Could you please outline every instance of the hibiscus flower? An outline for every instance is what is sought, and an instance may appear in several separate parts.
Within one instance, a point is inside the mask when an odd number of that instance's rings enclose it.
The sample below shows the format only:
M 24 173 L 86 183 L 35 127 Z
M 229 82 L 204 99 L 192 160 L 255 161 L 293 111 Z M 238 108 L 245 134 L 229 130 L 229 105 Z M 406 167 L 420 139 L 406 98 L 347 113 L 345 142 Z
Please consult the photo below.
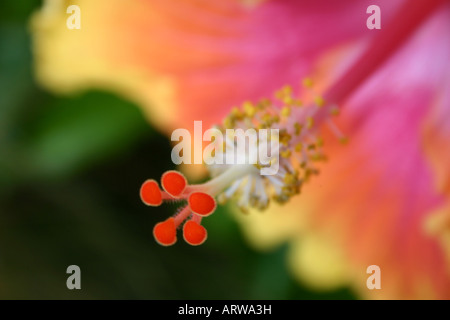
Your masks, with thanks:
M 162 179 L 163 192 L 154 180 L 146 181 L 140 193 L 146 204 L 158 205 L 166 198 L 186 198 L 188 205 L 176 215 L 155 227 L 154 234 L 159 242 L 168 246 L 176 240 L 175 228 L 191 216 L 184 226 L 184 239 L 193 244 L 201 244 L 206 238 L 206 231 L 200 224 L 201 218 L 214 212 L 216 195 L 227 198 L 239 190 L 239 205 L 268 208 L 264 214 L 236 214 L 250 242 L 263 250 L 287 241 L 292 242 L 289 263 L 297 278 L 321 289 L 350 283 L 364 298 L 449 298 L 450 175 L 449 70 L 450 45 L 449 41 L 450 5 L 442 1 L 294 1 L 214 1 L 208 0 L 158 1 L 84 0 L 75 2 L 81 7 L 82 27 L 79 31 L 65 28 L 65 9 L 72 1 L 49 0 L 33 19 L 34 38 L 37 76 L 43 85 L 56 92 L 70 92 L 94 86 L 115 90 L 134 100 L 143 107 L 150 121 L 168 134 L 175 128 L 191 128 L 195 120 L 202 120 L 205 128 L 226 119 L 223 127 L 241 125 L 247 117 L 255 124 L 286 129 L 285 141 L 280 150 L 282 161 L 291 162 L 292 154 L 312 145 L 308 159 L 328 157 L 329 161 L 304 167 L 299 179 L 294 169 L 281 172 L 279 191 L 276 181 L 262 180 L 253 172 L 231 168 L 211 170 L 215 178 L 203 185 L 191 186 L 179 172 L 167 172 Z M 368 30 L 366 8 L 374 3 L 382 9 L 382 30 Z M 371 265 L 379 265 L 382 275 L 382 290 L 368 290 L 366 268 Z M 309 75 L 315 83 L 305 94 L 298 94 L 299 81 Z M 283 205 L 266 203 L 264 196 L 275 196 Z M 306 177 L 320 170 L 297 194 Z M 271 96 L 276 91 L 278 103 L 260 99 Z M 345 133 L 350 139 L 346 146 L 340 145 Z M 243 108 L 230 112 L 231 107 L 243 104 Z M 340 109 L 340 115 L 331 121 L 331 115 Z M 243 178 L 249 179 L 233 187 L 235 182 Z M 269 112 L 267 122 L 260 119 Z M 252 187 L 264 184 L 267 188 Z

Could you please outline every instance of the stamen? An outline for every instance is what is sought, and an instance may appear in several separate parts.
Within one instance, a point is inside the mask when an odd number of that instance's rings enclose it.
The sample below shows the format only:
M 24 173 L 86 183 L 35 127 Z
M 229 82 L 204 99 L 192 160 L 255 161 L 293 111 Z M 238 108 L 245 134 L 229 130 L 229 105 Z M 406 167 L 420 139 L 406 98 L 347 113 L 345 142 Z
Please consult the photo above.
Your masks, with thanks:
M 175 227 L 178 228 L 181 224 L 184 221 L 191 215 L 191 211 L 189 207 L 187 206 L 183 208 L 173 217 L 174 219 Z
M 314 101 L 318 107 L 323 107 L 326 103 L 325 99 L 324 98 L 320 96 L 316 96 L 314 99 Z
M 304 78 L 302 81 L 303 86 L 309 88 L 311 88 L 313 86 L 313 82 L 311 78 Z

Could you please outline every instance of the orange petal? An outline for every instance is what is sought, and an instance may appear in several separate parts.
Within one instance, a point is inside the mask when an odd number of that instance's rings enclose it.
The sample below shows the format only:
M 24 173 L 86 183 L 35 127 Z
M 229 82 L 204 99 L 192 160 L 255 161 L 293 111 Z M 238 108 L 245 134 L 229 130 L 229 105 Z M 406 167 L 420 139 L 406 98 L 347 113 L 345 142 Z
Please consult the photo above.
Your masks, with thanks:
M 425 226 L 427 231 L 431 236 L 436 237 L 440 240 L 442 246 L 445 250 L 447 256 L 448 270 L 450 274 L 450 201 L 448 201 L 446 205 L 440 207 L 430 215 L 427 219 Z
M 190 127 L 194 120 L 203 119 L 205 128 L 220 121 L 233 105 L 239 104 L 248 99 L 257 100 L 286 83 L 294 84 L 311 71 L 311 62 L 327 49 L 368 33 L 365 28 L 355 28 L 351 16 L 360 17 L 362 24 L 366 21 L 363 13 L 367 6 L 349 1 L 324 0 L 318 5 L 304 1 L 291 0 L 282 2 L 250 0 L 179 0 L 175 1 L 159 0 L 146 1 L 138 0 L 79 0 L 75 1 L 53 0 L 44 2 L 44 7 L 34 15 L 32 20 L 33 44 L 37 76 L 40 83 L 54 91 L 66 93 L 93 87 L 110 89 L 138 103 L 144 110 L 149 120 L 166 133 L 177 127 Z M 69 4 L 77 4 L 81 9 L 81 30 L 69 30 L 66 26 L 67 15 L 66 9 Z M 392 1 L 384 1 L 383 8 L 389 13 Z M 330 12 L 345 12 L 345 14 L 330 14 Z
M 424 137 L 423 144 L 426 152 L 432 165 L 432 169 L 435 171 L 436 187 L 437 189 L 449 195 L 450 195 L 450 121 L 450 92 L 448 89 L 450 85 L 450 77 L 447 77 L 447 80 L 442 83 L 442 85 L 439 89 L 439 94 L 432 107 L 432 109 L 427 118 L 424 128 Z

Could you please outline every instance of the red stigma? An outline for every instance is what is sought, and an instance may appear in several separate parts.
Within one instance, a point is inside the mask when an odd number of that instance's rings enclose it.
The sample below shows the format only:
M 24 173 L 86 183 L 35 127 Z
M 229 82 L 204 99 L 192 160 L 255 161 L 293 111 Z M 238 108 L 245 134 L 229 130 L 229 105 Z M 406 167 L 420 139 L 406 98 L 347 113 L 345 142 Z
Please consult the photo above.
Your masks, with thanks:
M 164 173 L 161 178 L 161 183 L 164 190 L 162 191 L 155 180 L 149 179 L 142 184 L 140 191 L 141 200 L 147 205 L 154 206 L 159 206 L 164 200 L 183 200 L 189 203 L 182 206 L 176 215 L 162 222 L 156 224 L 153 230 L 153 234 L 157 242 L 164 246 L 169 246 L 174 244 L 177 240 L 176 233 L 177 228 L 186 220 L 183 229 L 183 236 L 186 242 L 196 246 L 201 244 L 207 239 L 207 233 L 205 228 L 200 225 L 201 216 L 206 216 L 212 214 L 216 207 L 216 202 L 212 196 L 206 193 L 194 190 L 202 190 L 199 186 L 193 185 L 189 186 L 185 177 L 180 172 L 171 170 Z
M 190 195 L 188 201 L 191 210 L 196 214 L 203 216 L 207 216 L 213 213 L 216 207 L 216 203 L 213 197 L 208 194 L 201 192 L 195 192 L 191 194 Z
M 157 206 L 161 205 L 162 201 L 162 194 L 156 181 L 154 180 L 146 180 L 142 185 L 140 189 L 140 195 L 141 199 L 146 205 L 153 206 Z
M 170 218 L 166 220 L 155 225 L 153 232 L 155 238 L 158 243 L 164 246 L 168 246 L 173 245 L 176 241 L 177 240 L 176 235 L 176 228 L 174 218 Z
M 194 246 L 200 245 L 207 240 L 207 232 L 205 228 L 196 222 L 192 221 L 194 220 L 189 220 L 184 224 L 183 231 L 183 236 L 186 242 Z
M 162 186 L 167 193 L 173 197 L 177 198 L 181 196 L 186 187 L 187 183 L 186 179 L 180 172 L 176 171 L 166 171 L 162 176 L 161 180 Z

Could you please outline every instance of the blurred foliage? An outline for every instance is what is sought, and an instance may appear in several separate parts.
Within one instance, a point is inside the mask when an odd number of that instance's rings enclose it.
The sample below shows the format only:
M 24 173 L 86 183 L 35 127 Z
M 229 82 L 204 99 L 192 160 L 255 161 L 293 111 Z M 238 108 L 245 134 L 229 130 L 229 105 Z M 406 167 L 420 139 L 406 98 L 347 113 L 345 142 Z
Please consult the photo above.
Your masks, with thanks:
M 220 209 L 205 223 L 209 231 L 208 241 L 202 247 L 191 247 L 180 241 L 174 247 L 162 248 L 154 242 L 151 231 L 154 224 L 172 214 L 174 207 L 169 205 L 160 208 L 150 209 L 140 203 L 138 195 L 140 184 L 147 178 L 160 176 L 163 171 L 173 167 L 169 160 L 170 145 L 167 139 L 151 129 L 136 106 L 110 93 L 94 91 L 71 97 L 56 97 L 39 88 L 34 82 L 27 21 L 30 13 L 40 5 L 40 1 L 17 1 L 7 0 L 0 4 L 0 237 L 0 298 L 5 299 L 218 299 L 344 299 L 353 298 L 348 290 L 317 294 L 299 286 L 288 274 L 285 261 L 286 247 L 267 253 L 257 253 L 247 246 L 236 224 L 224 207 Z M 72 264 L 80 265 L 82 275 L 82 290 L 69 291 L 66 287 L 66 268 Z

